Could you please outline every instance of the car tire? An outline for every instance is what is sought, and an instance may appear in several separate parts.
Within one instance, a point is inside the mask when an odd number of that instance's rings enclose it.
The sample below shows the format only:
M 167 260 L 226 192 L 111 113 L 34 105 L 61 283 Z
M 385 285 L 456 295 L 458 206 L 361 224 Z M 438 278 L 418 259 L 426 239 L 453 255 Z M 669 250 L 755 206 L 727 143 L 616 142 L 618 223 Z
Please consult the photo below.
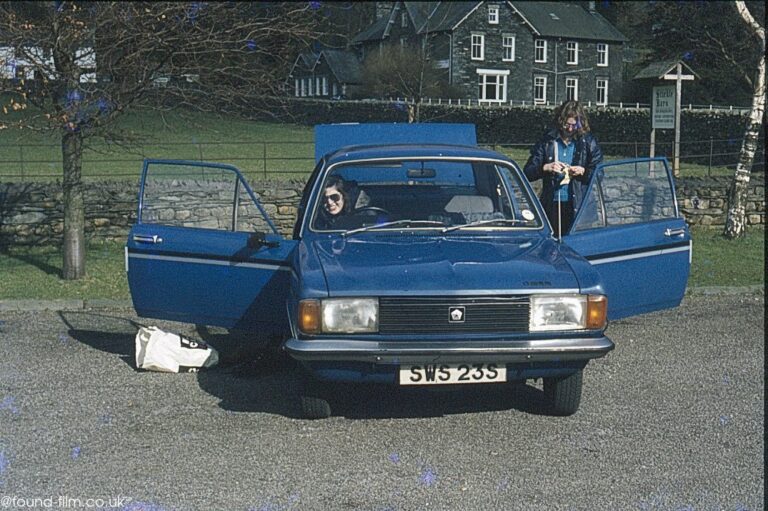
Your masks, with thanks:
M 325 399 L 320 397 L 307 395 L 301 395 L 301 402 L 302 414 L 304 418 L 313 420 L 318 419 L 324 419 L 330 417 L 331 413 L 331 408 L 329 402 Z
M 551 414 L 559 416 L 568 416 L 573 414 L 578 410 L 581 398 L 583 377 L 583 368 L 566 377 L 548 378 L 543 378 L 543 389 L 549 405 Z

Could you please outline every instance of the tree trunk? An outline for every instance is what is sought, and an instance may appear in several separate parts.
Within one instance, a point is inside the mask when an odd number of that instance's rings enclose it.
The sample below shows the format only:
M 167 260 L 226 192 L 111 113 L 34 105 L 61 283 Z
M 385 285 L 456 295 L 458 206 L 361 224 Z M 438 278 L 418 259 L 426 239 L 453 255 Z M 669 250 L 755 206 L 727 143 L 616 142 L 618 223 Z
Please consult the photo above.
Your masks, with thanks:
M 63 173 L 63 195 L 64 217 L 63 246 L 63 265 L 62 278 L 66 280 L 76 280 L 85 276 L 84 215 L 84 189 L 81 174 L 83 140 L 81 134 L 77 131 L 68 131 L 62 137 Z
M 747 221 L 746 210 L 746 199 L 752 166 L 756 151 L 765 108 L 765 73 L 766 65 L 764 52 L 765 48 L 765 36 L 764 29 L 757 24 L 746 9 L 743 2 L 736 2 L 737 8 L 744 19 L 753 29 L 762 42 L 763 54 L 759 60 L 751 110 L 733 180 L 729 190 L 727 215 L 725 228 L 723 233 L 726 238 L 733 239 L 743 236 L 746 232 Z

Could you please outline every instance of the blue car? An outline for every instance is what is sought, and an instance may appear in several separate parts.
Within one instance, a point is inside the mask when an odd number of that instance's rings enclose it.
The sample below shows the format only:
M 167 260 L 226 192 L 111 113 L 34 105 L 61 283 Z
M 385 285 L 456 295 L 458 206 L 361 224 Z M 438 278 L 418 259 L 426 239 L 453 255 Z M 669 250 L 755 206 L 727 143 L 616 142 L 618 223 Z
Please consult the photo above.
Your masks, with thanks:
M 126 270 L 135 309 L 140 316 L 245 330 L 262 339 L 272 339 L 307 370 L 301 400 L 306 418 L 327 418 L 332 412 L 326 382 L 373 382 L 404 386 L 477 385 L 542 379 L 547 408 L 554 415 L 572 415 L 580 406 L 583 371 L 589 361 L 607 354 L 615 346 L 605 333 L 608 321 L 680 305 L 690 268 L 691 237 L 678 210 L 673 181 L 666 160 L 645 158 L 604 163 L 593 175 L 571 230 L 556 237 L 532 188 L 517 164 L 502 154 L 478 147 L 472 124 L 347 124 L 316 127 L 316 163 L 298 204 L 296 224 L 290 239 L 283 237 L 239 170 L 231 165 L 175 160 L 144 161 L 137 218 L 126 243 Z

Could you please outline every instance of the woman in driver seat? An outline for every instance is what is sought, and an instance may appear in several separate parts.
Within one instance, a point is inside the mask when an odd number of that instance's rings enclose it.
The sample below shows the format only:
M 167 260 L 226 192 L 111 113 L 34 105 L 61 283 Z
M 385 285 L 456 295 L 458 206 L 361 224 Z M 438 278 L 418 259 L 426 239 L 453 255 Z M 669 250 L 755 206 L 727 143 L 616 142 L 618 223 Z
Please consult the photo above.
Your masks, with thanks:
M 365 193 L 357 187 L 355 182 L 351 181 L 347 181 L 337 176 L 330 176 L 327 181 L 323 193 L 323 201 L 317 221 L 317 227 L 323 229 L 328 229 L 341 228 L 342 226 L 338 225 L 341 219 L 345 218 L 357 209 L 368 205 L 369 199 Z

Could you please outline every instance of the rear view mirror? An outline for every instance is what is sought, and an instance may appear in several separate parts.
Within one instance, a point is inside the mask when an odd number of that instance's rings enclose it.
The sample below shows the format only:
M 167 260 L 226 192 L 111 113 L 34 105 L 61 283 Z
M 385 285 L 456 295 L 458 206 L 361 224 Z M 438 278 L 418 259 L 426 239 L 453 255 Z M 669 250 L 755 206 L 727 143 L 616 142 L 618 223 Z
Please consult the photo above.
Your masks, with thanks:
M 433 178 L 436 176 L 436 172 L 434 169 L 424 168 L 418 169 L 407 169 L 407 178 Z

